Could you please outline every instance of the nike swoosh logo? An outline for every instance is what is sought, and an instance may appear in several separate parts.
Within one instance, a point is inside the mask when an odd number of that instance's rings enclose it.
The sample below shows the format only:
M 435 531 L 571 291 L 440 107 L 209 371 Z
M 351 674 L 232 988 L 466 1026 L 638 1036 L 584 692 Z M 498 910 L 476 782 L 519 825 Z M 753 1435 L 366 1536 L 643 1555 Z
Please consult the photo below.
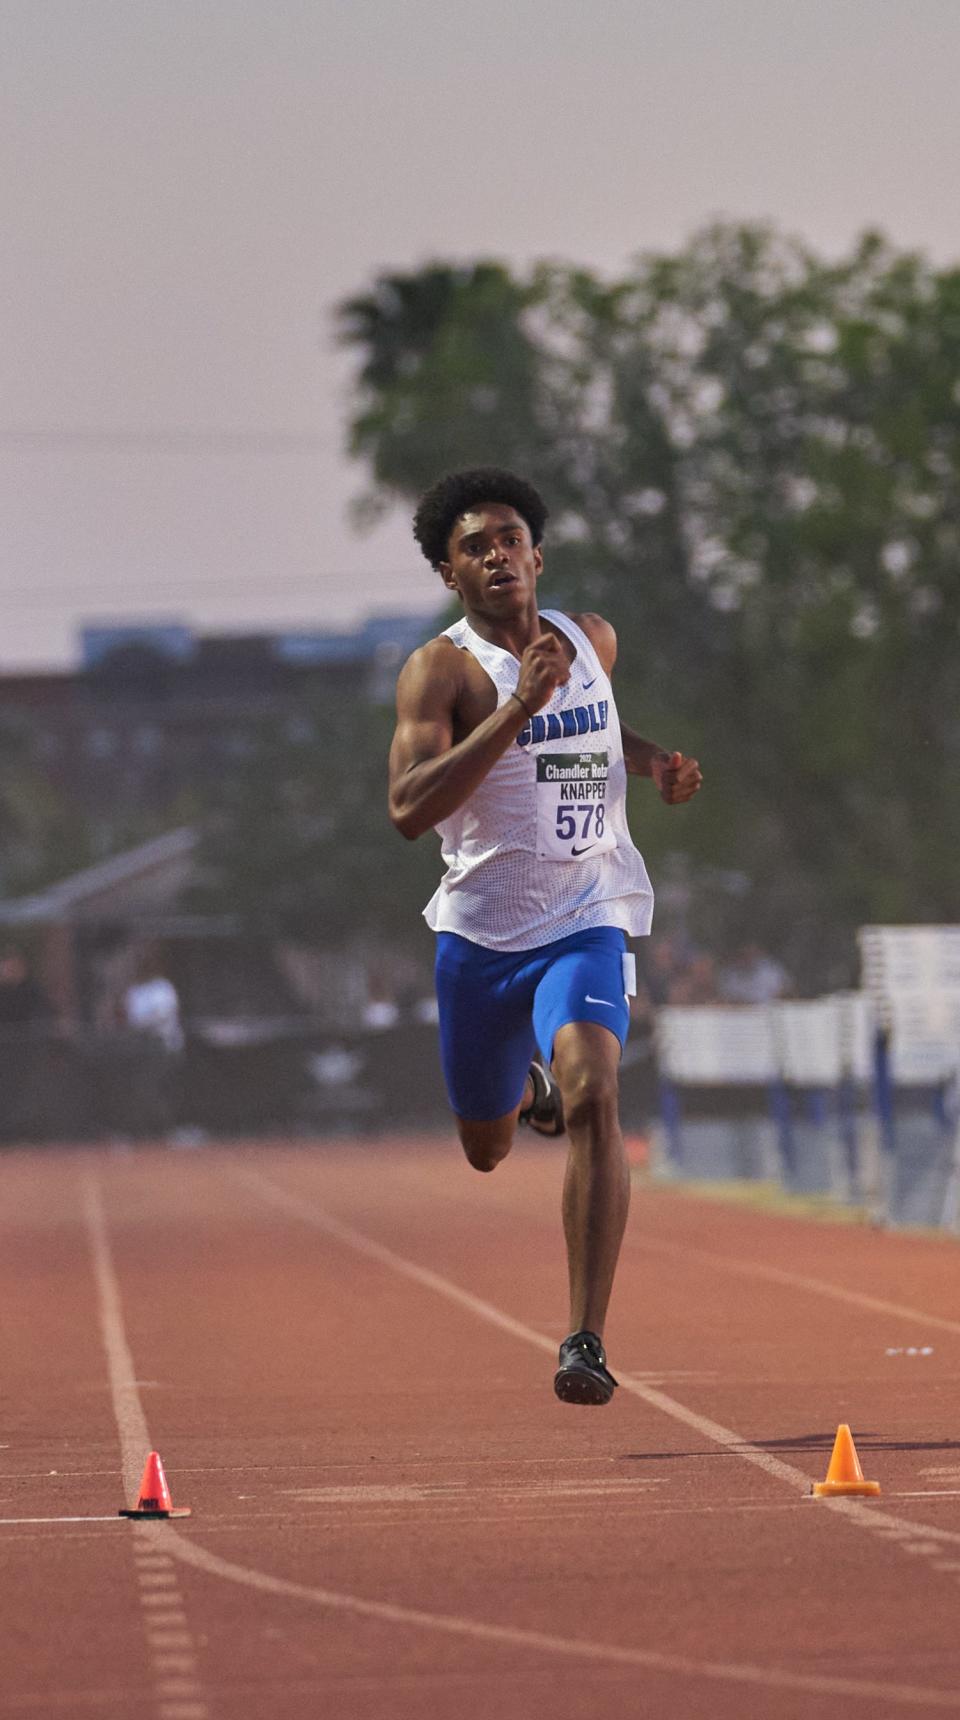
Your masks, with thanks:
M 597 676 L 588 681 L 583 681 L 583 690 L 589 690 L 595 683 Z
M 597 845 L 594 842 L 583 847 L 577 847 L 575 846 L 571 848 L 571 854 L 578 857 L 592 850 L 592 848 Z
M 589 994 L 585 994 L 585 1002 L 593 1004 L 598 1004 L 606 1007 L 615 1008 L 618 1007 L 607 1000 L 603 1000 L 593 997 Z

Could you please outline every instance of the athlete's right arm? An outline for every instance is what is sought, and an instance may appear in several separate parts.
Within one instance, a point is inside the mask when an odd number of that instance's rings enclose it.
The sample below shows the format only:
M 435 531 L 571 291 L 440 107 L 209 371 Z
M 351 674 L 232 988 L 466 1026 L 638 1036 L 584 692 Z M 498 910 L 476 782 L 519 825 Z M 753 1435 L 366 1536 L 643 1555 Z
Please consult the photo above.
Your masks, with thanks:
M 454 716 L 460 691 L 458 650 L 445 641 L 435 640 L 415 651 L 402 670 L 397 685 L 397 725 L 389 758 L 389 816 L 402 835 L 412 841 L 456 811 L 479 785 L 530 718 L 518 698 L 509 699 L 454 746 Z

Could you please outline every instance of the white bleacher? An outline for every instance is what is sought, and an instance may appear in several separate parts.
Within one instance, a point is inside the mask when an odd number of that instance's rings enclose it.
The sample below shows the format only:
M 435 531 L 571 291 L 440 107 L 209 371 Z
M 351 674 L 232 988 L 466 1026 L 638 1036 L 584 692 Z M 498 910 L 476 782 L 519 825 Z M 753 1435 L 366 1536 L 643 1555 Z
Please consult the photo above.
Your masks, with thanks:
M 660 1073 L 678 1089 L 770 1086 L 769 1120 L 724 1114 L 704 1118 L 695 1105 L 675 1107 L 668 1150 L 677 1174 L 729 1177 L 775 1174 L 800 1191 L 829 1189 L 846 1199 L 867 1200 L 874 1212 L 894 1223 L 933 1223 L 960 1231 L 960 926 L 865 927 L 859 932 L 864 987 L 807 1001 L 779 1000 L 764 1005 L 666 1006 L 657 1011 L 656 1032 Z M 831 1092 L 831 1104 L 815 1106 L 773 1090 L 779 1081 L 793 1094 Z M 875 1080 L 878 1028 L 883 1030 L 888 1081 Z M 896 1098 L 894 1089 L 928 1089 Z M 864 1115 L 864 1099 L 873 1101 L 873 1117 Z
M 656 1015 L 660 1072 L 679 1085 L 727 1085 L 760 1084 L 781 1078 L 800 1087 L 834 1087 L 847 1077 L 863 1083 L 869 1080 L 872 1067 L 873 1016 L 869 1000 L 863 993 L 845 992 L 806 1002 L 779 1002 L 749 1006 L 665 1006 Z
M 777 1078 L 778 1070 L 777 1048 L 768 1005 L 726 1006 L 667 1006 L 657 1011 L 657 1042 L 660 1073 L 680 1085 L 744 1085 L 761 1084 Z
M 779 1073 L 791 1085 L 816 1088 L 833 1087 L 850 1078 L 860 1083 L 869 1080 L 872 1069 L 873 1016 L 869 1000 L 863 993 L 848 991 L 809 1001 L 783 1001 L 769 1005 L 773 1032 L 777 1043 Z
M 960 993 L 960 926 L 946 925 L 865 926 L 858 932 L 865 989 L 882 999 L 897 993 L 923 991 Z
M 960 1070 L 960 926 L 867 926 L 859 934 L 864 986 L 871 998 L 877 1019 L 889 1033 L 889 1064 L 893 1081 L 905 1084 L 935 1084 L 952 1079 Z
M 960 994 L 904 992 L 895 995 L 887 1001 L 885 1019 L 890 1035 L 889 1061 L 892 1078 L 897 1083 L 934 1085 L 950 1080 L 960 1069 Z

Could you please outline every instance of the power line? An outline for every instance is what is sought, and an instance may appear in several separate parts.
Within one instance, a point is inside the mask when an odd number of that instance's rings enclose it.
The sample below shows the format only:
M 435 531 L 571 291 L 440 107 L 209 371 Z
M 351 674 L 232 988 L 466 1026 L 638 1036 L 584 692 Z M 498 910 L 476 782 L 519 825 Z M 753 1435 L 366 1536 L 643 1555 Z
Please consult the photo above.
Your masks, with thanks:
M 317 579 L 301 579 L 239 582 L 234 580 L 229 586 L 213 587 L 190 584 L 166 584 L 151 580 L 143 592 L 132 592 L 129 582 L 83 587 L 62 586 L 33 592 L 23 599 L 3 594 L 2 603 L 5 614 L 27 613 L 61 607 L 81 610 L 96 602 L 122 601 L 125 607 L 151 608 L 165 601 L 187 601 L 195 605 L 211 600 L 224 602 L 239 596 L 265 599 L 303 594 L 323 598 L 326 585 Z M 380 582 L 400 579 L 402 571 L 394 569 L 365 570 L 363 579 Z
M 92 450 L 181 452 L 188 453 L 203 451 L 260 454 L 310 453 L 335 446 L 342 451 L 342 440 L 333 432 L 309 432 L 274 430 L 251 430 L 197 429 L 178 427 L 141 431 L 116 429 L 0 426 L 0 445 L 13 449 L 88 448 Z

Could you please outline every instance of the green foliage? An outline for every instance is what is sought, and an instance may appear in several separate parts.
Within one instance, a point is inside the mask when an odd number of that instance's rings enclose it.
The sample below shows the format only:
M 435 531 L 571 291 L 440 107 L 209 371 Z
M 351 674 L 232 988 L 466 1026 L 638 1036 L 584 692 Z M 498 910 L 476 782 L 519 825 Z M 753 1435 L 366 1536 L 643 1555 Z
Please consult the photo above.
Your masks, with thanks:
M 537 384 L 537 352 L 523 325 L 523 312 L 536 299 L 534 289 L 518 284 L 497 264 L 480 263 L 468 269 L 434 266 L 415 276 L 383 276 L 370 296 L 350 300 L 340 309 L 344 339 L 364 353 L 360 380 L 365 398 L 352 424 L 351 450 L 368 461 L 377 485 L 361 507 L 372 518 L 388 494 L 416 495 L 425 487 L 424 470 L 431 476 L 448 468 L 451 448 L 456 447 L 458 464 L 478 464 L 524 458 L 535 430 L 526 405 Z
M 36 740 L 28 723 L 4 718 L 0 724 L 0 897 L 15 897 L 35 891 L 98 859 L 90 824 L 78 807 L 54 787 L 36 754 Z
M 397 944 L 420 945 L 418 914 L 436 884 L 440 869 L 437 844 L 428 840 L 413 846 L 400 841 L 389 822 L 386 809 L 386 762 L 392 730 L 392 715 L 384 708 L 362 702 L 314 698 L 295 722 L 265 721 L 250 730 L 247 754 L 223 780 L 208 810 L 201 856 L 202 878 L 190 894 L 189 905 L 200 911 L 237 914 L 250 931 L 336 946 L 351 942 L 359 929 Z
M 543 488 L 551 507 L 543 590 L 569 608 L 598 608 L 615 623 L 622 641 L 617 694 L 626 718 L 646 733 L 701 757 L 707 784 L 693 807 L 667 812 L 642 784 L 635 796 L 635 828 L 656 874 L 686 855 L 694 920 L 719 939 L 759 935 L 810 988 L 851 977 L 855 925 L 873 919 L 950 920 L 960 916 L 957 673 L 960 621 L 960 271 L 937 271 L 868 233 L 844 260 L 828 265 L 770 228 L 713 225 L 674 256 L 640 256 L 620 281 L 602 282 L 583 269 L 544 264 L 522 279 L 495 262 L 383 277 L 368 295 L 341 307 L 341 334 L 360 360 L 351 447 L 371 471 L 371 506 L 416 497 L 443 470 L 485 459 L 515 466 Z

